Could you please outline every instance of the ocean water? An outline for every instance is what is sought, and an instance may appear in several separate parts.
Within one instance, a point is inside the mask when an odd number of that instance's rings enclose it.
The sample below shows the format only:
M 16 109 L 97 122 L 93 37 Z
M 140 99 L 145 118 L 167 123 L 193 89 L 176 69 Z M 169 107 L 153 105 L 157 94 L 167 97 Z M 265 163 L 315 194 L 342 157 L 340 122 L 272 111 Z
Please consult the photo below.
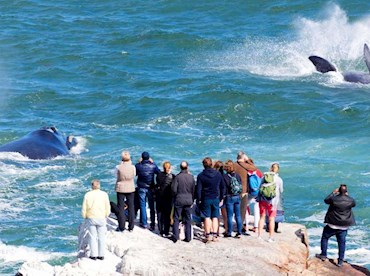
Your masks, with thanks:
M 135 161 L 145 149 L 159 165 L 169 159 L 177 173 L 179 161 L 188 160 L 192 174 L 201 172 L 201 159 L 206 156 L 221 160 L 234 159 L 238 150 L 245 150 L 262 170 L 267 170 L 271 162 L 279 160 L 285 187 L 284 197 L 287 222 L 303 223 L 310 233 L 311 254 L 318 253 L 324 215 L 327 209 L 322 199 L 341 183 L 346 183 L 357 204 L 354 210 L 357 223 L 348 233 L 346 257 L 348 261 L 370 267 L 370 157 L 370 85 L 346 83 L 340 73 L 318 74 L 307 57 L 314 54 L 327 58 L 342 71 L 368 71 L 362 57 L 363 44 L 370 43 L 370 2 L 362 1 L 255 1 L 203 1 L 196 3 L 181 1 L 61 1 L 18 0 L 1 2 L 0 25 L 0 144 L 10 142 L 42 126 L 55 125 L 60 131 L 77 136 L 80 143 L 71 156 L 41 161 L 34 161 L 13 153 L 0 153 L 0 275 L 13 275 L 25 260 L 42 260 L 56 266 L 75 260 L 77 247 L 77 227 L 81 223 L 80 210 L 83 196 L 93 178 L 101 179 L 103 189 L 115 200 L 113 171 L 123 149 L 130 150 Z M 337 258 L 335 241 L 330 244 L 330 257 Z

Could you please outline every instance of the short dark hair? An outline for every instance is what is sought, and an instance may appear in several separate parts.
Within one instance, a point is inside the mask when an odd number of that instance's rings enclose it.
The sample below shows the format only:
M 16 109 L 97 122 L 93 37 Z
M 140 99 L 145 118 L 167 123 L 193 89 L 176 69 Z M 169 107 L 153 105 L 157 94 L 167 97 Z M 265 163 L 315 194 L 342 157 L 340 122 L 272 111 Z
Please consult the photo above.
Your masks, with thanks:
M 209 157 L 205 157 L 202 162 L 203 163 L 203 167 L 206 168 L 212 168 L 212 159 Z
M 340 194 L 344 194 L 347 193 L 347 185 L 345 184 L 341 184 L 339 188 L 339 192 Z

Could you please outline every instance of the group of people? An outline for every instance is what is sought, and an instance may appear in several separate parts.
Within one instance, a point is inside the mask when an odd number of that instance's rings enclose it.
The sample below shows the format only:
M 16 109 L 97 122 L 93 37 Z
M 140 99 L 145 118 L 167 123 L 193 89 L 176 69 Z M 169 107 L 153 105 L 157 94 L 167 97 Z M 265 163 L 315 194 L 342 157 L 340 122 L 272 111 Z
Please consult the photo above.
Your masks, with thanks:
M 204 227 L 204 242 L 217 241 L 220 235 L 219 226 L 220 209 L 224 220 L 224 237 L 231 237 L 233 230 L 233 216 L 237 224 L 235 238 L 240 238 L 241 234 L 249 235 L 248 223 L 249 211 L 249 205 L 254 203 L 254 230 L 260 238 L 267 214 L 269 227 L 274 230 L 274 220 L 283 190 L 283 183 L 278 174 L 280 164 L 276 163 L 271 165 L 277 195 L 272 199 L 266 199 L 250 192 L 249 180 L 255 175 L 263 183 L 263 175 L 250 158 L 243 152 L 238 153 L 236 162 L 229 160 L 224 163 L 222 161 L 212 162 L 211 158 L 207 157 L 202 160 L 203 170 L 196 178 L 190 173 L 188 163 L 184 160 L 180 165 L 180 172 L 176 175 L 172 173 L 172 166 L 168 161 L 164 162 L 162 172 L 158 167 L 147 152 L 143 152 L 138 163 L 133 165 L 129 151 L 123 151 L 121 155 L 121 162 L 115 167 L 116 180 L 115 189 L 117 196 L 117 204 L 110 202 L 106 193 L 100 190 L 100 181 L 94 180 L 92 184 L 92 190 L 85 195 L 82 214 L 89 222 L 94 229 L 92 233 L 95 243 L 91 246 L 91 259 L 104 259 L 103 252 L 99 249 L 102 242 L 103 221 L 112 211 L 116 214 L 118 222 L 117 231 L 121 232 L 126 230 L 126 221 L 128 221 L 128 232 L 133 230 L 137 211 L 140 210 L 140 227 L 155 230 L 156 216 L 158 229 L 161 235 L 170 239 L 174 242 L 179 241 L 179 227 L 180 219 L 184 226 L 185 242 L 190 242 L 192 238 L 192 215 L 195 211 L 201 217 Z M 147 210 L 147 202 L 150 210 L 150 224 L 148 223 Z M 273 231 L 269 231 L 270 235 L 269 241 L 272 241 Z M 99 205 L 93 202 L 100 199 Z M 172 234 L 169 232 L 172 224 Z M 99 211 L 91 211 L 92 208 Z
M 167 161 L 163 163 L 162 172 L 150 157 L 149 152 L 143 152 L 138 163 L 133 166 L 129 151 L 122 151 L 120 164 L 116 166 L 116 180 L 115 189 L 117 196 L 117 204 L 109 201 L 108 194 L 100 190 L 100 184 L 99 180 L 92 181 L 92 190 L 85 194 L 82 209 L 82 216 L 87 219 L 89 224 L 91 259 L 104 259 L 104 239 L 106 228 L 106 219 L 112 210 L 116 215 L 118 222 L 117 231 L 121 232 L 126 230 L 126 223 L 128 219 L 128 232 L 133 230 L 137 211 L 140 210 L 140 227 L 154 231 L 157 217 L 157 225 L 161 235 L 170 239 L 176 243 L 179 239 L 179 227 L 180 217 L 184 227 L 185 237 L 183 241 L 190 242 L 192 238 L 192 215 L 200 216 L 204 229 L 204 242 L 218 241 L 220 234 L 220 226 L 219 219 L 221 211 L 225 230 L 223 234 L 225 238 L 232 237 L 234 216 L 236 224 L 235 238 L 240 238 L 242 234 L 249 235 L 249 213 L 253 204 L 254 221 L 252 231 L 257 232 L 257 239 L 261 239 L 265 224 L 269 235 L 268 242 L 274 242 L 274 232 L 279 232 L 277 223 L 282 221 L 283 213 L 282 203 L 283 181 L 279 175 L 279 163 L 272 163 L 269 172 L 262 173 L 248 156 L 242 150 L 238 154 L 235 162 L 231 160 L 213 162 L 211 158 L 207 157 L 202 160 L 204 170 L 198 174 L 196 179 L 190 172 L 188 162 L 182 161 L 180 165 L 180 172 L 176 175 L 172 173 L 171 164 Z M 322 252 L 316 256 L 325 261 L 328 239 L 333 235 L 337 236 L 339 247 L 339 264 L 343 263 L 345 244 L 345 237 L 349 225 L 354 223 L 351 209 L 355 204 L 352 198 L 348 199 L 347 188 L 343 185 L 325 200 L 326 204 L 331 204 L 325 222 L 329 223 L 324 229 L 321 246 Z M 342 220 L 337 216 L 344 216 L 341 209 L 346 208 L 346 215 L 351 216 Z M 147 209 L 147 202 L 150 210 L 150 224 L 148 224 Z M 334 211 L 333 203 L 340 206 L 338 211 Z M 172 235 L 169 233 L 172 224 Z M 280 219 L 275 220 L 278 215 Z

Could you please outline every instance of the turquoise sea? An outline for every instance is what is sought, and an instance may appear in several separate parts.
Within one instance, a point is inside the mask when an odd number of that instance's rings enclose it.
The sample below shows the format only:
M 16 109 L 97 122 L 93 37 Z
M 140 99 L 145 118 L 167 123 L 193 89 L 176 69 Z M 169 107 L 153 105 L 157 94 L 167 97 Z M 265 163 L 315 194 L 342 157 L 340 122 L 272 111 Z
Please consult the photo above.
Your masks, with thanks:
M 344 82 L 340 73 L 319 74 L 307 58 L 314 54 L 327 58 L 341 70 L 368 71 L 362 57 L 363 43 L 370 43 L 370 2 L 357 0 L 329 2 L 325 1 L 186 1 L 75 1 L 14 0 L 0 3 L 0 144 L 10 142 L 42 126 L 53 125 L 66 134 L 75 134 L 81 143 L 71 156 L 41 161 L 30 160 L 17 154 L 0 153 L 0 275 L 13 275 L 26 260 L 42 260 L 54 265 L 62 265 L 76 259 L 78 226 L 81 222 L 80 210 L 83 196 L 93 178 L 101 179 L 103 188 L 115 201 L 114 170 L 123 149 L 129 150 L 136 161 L 145 149 L 159 165 L 169 159 L 177 173 L 180 160 L 188 160 L 192 174 L 197 174 L 202 170 L 201 159 L 206 156 L 222 160 L 235 159 L 237 151 L 244 150 L 262 170 L 267 170 L 272 161 L 281 163 L 281 175 L 284 181 L 286 221 L 302 223 L 309 229 L 311 255 L 318 252 L 326 206 L 322 199 L 341 183 L 347 183 L 350 193 L 358 202 L 354 211 L 358 225 L 351 228 L 348 235 L 346 257 L 348 261 L 370 267 L 370 86 Z M 337 259 L 337 247 L 333 239 L 329 255 Z

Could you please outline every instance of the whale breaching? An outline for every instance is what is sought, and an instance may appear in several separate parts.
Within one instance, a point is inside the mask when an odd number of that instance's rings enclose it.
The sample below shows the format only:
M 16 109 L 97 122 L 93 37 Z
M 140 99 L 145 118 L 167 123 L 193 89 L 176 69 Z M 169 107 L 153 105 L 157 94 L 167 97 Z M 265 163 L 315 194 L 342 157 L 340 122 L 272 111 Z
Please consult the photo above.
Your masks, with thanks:
M 364 51 L 363 55 L 365 63 L 369 71 L 368 73 L 362 72 L 346 72 L 342 73 L 343 76 L 345 81 L 350 82 L 366 84 L 370 84 L 370 51 L 368 46 L 365 42 L 364 47 Z M 310 56 L 309 59 L 315 66 L 317 71 L 322 73 L 326 73 L 332 71 L 337 71 L 337 70 L 333 64 L 321 57 L 317 56 Z

